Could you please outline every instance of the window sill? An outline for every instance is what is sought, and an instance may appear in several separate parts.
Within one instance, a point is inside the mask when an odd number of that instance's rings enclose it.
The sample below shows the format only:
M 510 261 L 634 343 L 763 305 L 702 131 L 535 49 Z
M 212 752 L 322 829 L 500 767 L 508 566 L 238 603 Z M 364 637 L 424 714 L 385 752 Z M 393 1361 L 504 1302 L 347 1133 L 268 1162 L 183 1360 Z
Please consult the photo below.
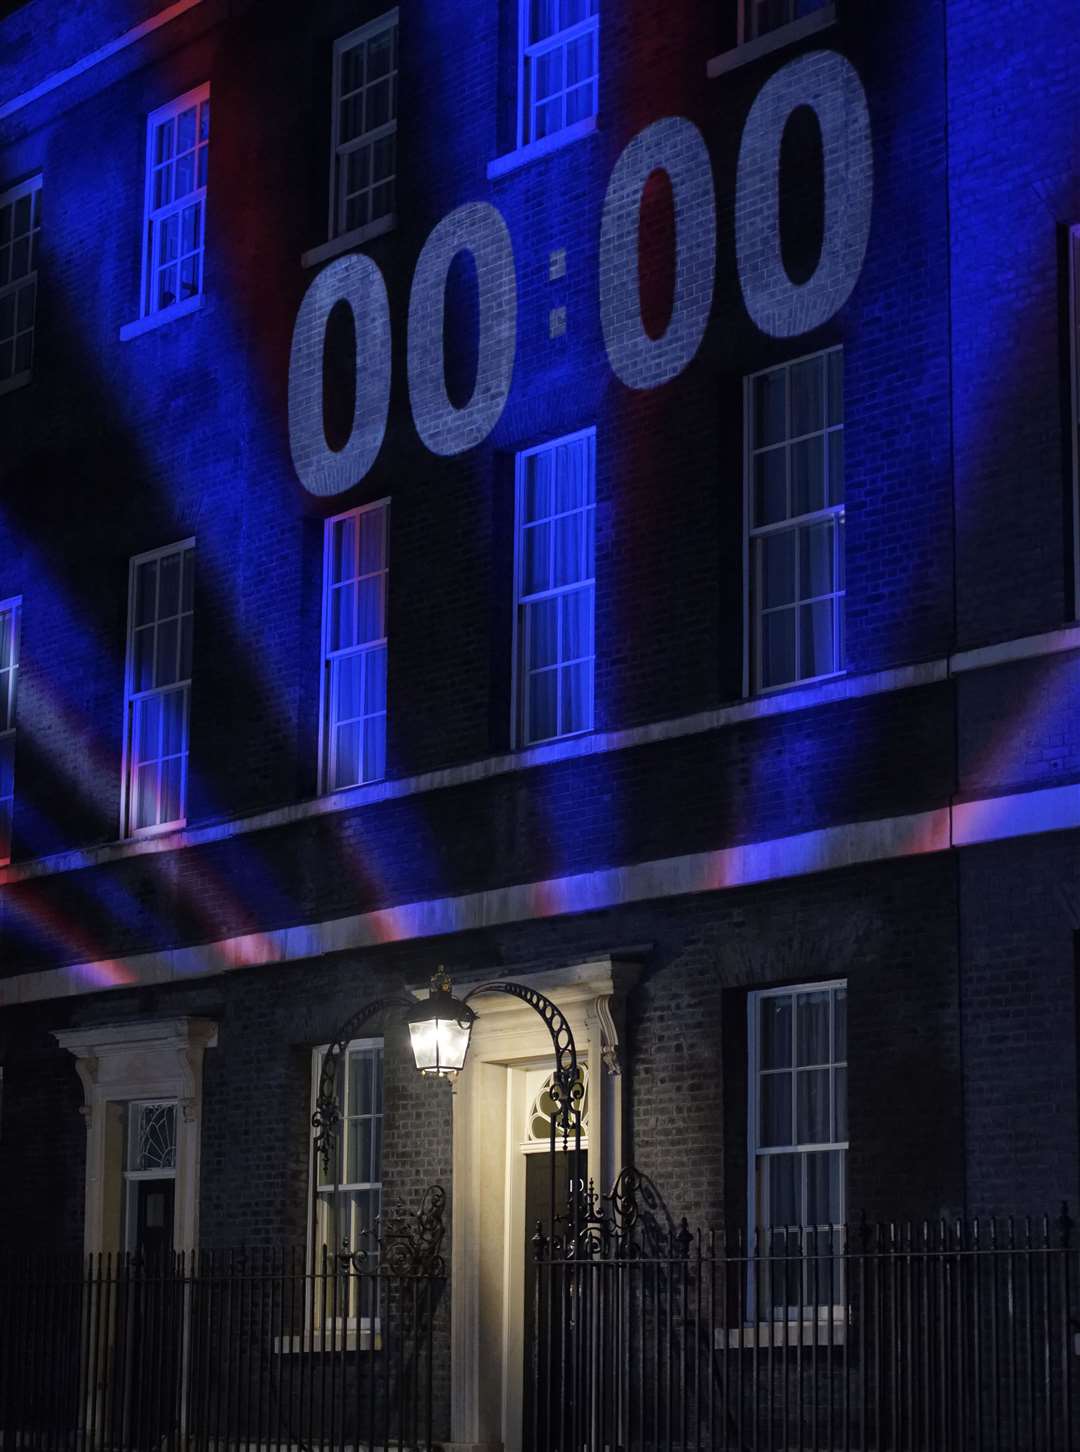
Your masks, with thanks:
M 362 227 L 343 234 L 303 253 L 300 260 L 302 267 L 310 269 L 388 233 L 397 226 L 397 214 L 390 214 Z
M 195 312 L 204 306 L 205 294 L 200 294 L 194 297 L 189 298 L 121 327 L 119 333 L 120 341 L 127 341 Z
M 842 1347 L 845 1343 L 847 1327 L 846 1319 L 841 1310 L 831 1318 L 812 1319 L 799 1321 L 782 1321 L 762 1322 L 741 1327 L 715 1329 L 714 1345 L 717 1349 L 730 1348 L 807 1348 Z
M 272 1345 L 274 1353 L 280 1355 L 303 1354 L 329 1354 L 345 1351 L 382 1350 L 381 1330 L 377 1327 L 374 1333 L 367 1327 L 362 1327 L 359 1331 L 352 1325 L 343 1332 L 341 1327 L 328 1326 L 323 1330 L 307 1330 L 300 1334 L 274 1337 Z
M 16 374 L 0 383 L 0 396 L 13 391 L 30 383 L 32 376 L 32 371 L 27 371 L 22 373 Z
M 808 687 L 833 682 L 844 678 L 848 674 L 844 669 L 814 677 L 810 677 L 782 683 L 769 687 L 758 686 L 751 694 L 750 699 L 774 697 L 785 692 L 793 692 Z
M 595 133 L 598 129 L 598 118 L 594 115 L 583 119 L 542 140 L 527 144 L 489 162 L 486 173 L 488 180 L 494 180 L 538 159 L 548 155 L 578 140 Z
M 752 41 L 747 42 L 710 60 L 706 68 L 707 77 L 711 79 L 730 72 L 805 38 L 827 29 L 836 22 L 836 4 L 827 4 L 817 10 Z
M 187 819 L 185 817 L 166 823 L 162 823 L 138 829 L 132 829 L 123 837 L 119 839 L 121 843 L 126 842 L 141 841 L 162 836 L 166 836 L 185 829 L 187 825 Z

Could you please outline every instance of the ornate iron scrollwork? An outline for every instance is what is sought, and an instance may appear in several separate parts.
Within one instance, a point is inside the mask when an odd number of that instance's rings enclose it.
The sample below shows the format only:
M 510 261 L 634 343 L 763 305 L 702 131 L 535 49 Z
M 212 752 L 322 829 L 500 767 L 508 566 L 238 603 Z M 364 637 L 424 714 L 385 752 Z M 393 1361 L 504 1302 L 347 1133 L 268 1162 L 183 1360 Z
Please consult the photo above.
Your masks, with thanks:
M 323 1058 L 316 1104 L 311 1123 L 315 1130 L 314 1143 L 315 1151 L 322 1159 L 324 1170 L 329 1175 L 334 1145 L 341 1116 L 337 1091 L 338 1064 L 349 1043 L 368 1020 L 392 1008 L 407 1010 L 414 1006 L 414 1000 L 403 995 L 394 995 L 373 1000 L 355 1013 L 341 1026 Z
M 445 1262 L 441 1252 L 445 1231 L 444 1214 L 447 1194 L 441 1185 L 432 1185 L 425 1192 L 419 1210 L 410 1215 L 403 1206 L 395 1207 L 397 1213 L 391 1218 L 381 1214 L 373 1226 L 363 1228 L 359 1234 L 359 1244 L 352 1246 L 346 1237 L 334 1255 L 339 1270 L 374 1273 L 398 1277 L 442 1277 L 445 1273 Z
M 557 1119 L 565 1144 L 580 1116 L 580 1102 L 584 1094 L 584 1086 L 579 1076 L 576 1048 L 570 1026 L 565 1016 L 553 1001 L 534 988 L 507 980 L 495 980 L 473 987 L 465 996 L 465 1001 L 484 993 L 504 993 L 517 998 L 531 1006 L 543 1019 L 551 1037 L 555 1053 L 555 1069 L 550 1091 L 558 1111 Z

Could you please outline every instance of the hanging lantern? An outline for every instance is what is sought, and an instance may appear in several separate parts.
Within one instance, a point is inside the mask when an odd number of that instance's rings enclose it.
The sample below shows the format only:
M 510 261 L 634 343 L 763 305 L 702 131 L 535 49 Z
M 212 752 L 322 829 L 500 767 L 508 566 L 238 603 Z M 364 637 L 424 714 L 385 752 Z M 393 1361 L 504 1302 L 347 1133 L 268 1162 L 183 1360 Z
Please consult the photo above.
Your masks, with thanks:
M 441 966 L 432 978 L 428 998 L 418 1003 L 407 1015 L 414 1058 L 417 1069 L 424 1075 L 453 1078 L 463 1067 L 467 1055 L 475 1013 L 468 1005 L 453 996 L 451 981 Z

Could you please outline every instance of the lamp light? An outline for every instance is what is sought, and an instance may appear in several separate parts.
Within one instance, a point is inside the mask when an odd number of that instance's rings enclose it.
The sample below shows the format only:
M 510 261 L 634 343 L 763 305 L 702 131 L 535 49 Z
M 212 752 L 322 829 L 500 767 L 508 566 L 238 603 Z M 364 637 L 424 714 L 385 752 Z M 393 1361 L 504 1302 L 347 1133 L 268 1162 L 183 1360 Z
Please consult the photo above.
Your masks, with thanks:
M 463 1067 L 468 1051 L 475 1012 L 465 1003 L 453 997 L 451 980 L 441 966 L 432 977 L 428 998 L 418 1003 L 407 1015 L 412 1048 L 417 1069 L 424 1075 L 453 1078 Z

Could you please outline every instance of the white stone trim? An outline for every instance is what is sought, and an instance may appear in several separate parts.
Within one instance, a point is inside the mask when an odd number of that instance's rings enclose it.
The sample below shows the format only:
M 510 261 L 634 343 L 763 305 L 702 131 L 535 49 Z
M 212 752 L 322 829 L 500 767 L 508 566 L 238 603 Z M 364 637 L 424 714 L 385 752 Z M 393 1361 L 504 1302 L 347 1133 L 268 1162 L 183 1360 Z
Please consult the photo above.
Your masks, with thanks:
M 514 996 L 495 993 L 470 1000 L 478 1010 L 465 1069 L 456 1083 L 453 1104 L 453 1177 L 451 1315 L 451 1433 L 454 1445 L 473 1447 L 499 1445 L 507 1452 L 518 1452 L 522 1445 L 523 1284 L 525 1235 L 524 1212 L 524 1153 L 520 1149 L 526 1070 L 554 1062 L 550 1033 L 538 1012 Z M 528 984 L 552 999 L 570 1024 L 580 1061 L 589 1069 L 591 1109 L 587 1151 L 589 1174 L 600 1190 L 608 1190 L 623 1156 L 622 1085 L 605 1064 L 618 1045 L 611 1000 L 628 994 L 639 974 L 639 964 L 612 956 L 528 977 Z
M 0 867 L 0 885 L 99 866 L 138 855 L 176 851 L 226 840 L 246 833 L 272 829 L 381 802 L 469 784 L 570 759 L 578 759 L 711 732 L 742 723 L 851 700 L 940 683 L 957 673 L 990 668 L 1015 661 L 1080 650 L 1080 624 L 1046 633 L 961 652 L 945 658 L 859 675 L 846 675 L 749 698 L 713 710 L 609 732 L 598 731 L 460 765 L 407 777 L 377 782 L 225 822 L 158 833 L 150 837 L 80 849 Z
M 941 660 L 858 676 L 842 676 L 809 686 L 793 687 L 705 712 L 611 732 L 593 732 L 410 777 L 377 782 L 227 822 L 157 834 L 151 837 L 67 852 L 0 868 L 0 885 L 95 866 L 147 853 L 171 852 L 225 840 L 249 832 L 270 829 L 386 801 L 469 784 L 562 761 L 632 749 L 640 746 L 706 733 L 752 720 L 787 714 L 837 702 L 938 683 L 948 678 L 948 662 Z
M 175 0 L 170 5 L 124 32 L 118 37 L 84 56 L 71 65 L 51 74 L 31 88 L 0 105 L 0 122 L 15 113 L 72 80 L 197 6 L 203 0 Z
M 178 1103 L 174 1243 L 176 1251 L 193 1249 L 197 1246 L 203 1057 L 206 1049 L 217 1045 L 217 1025 L 207 1020 L 182 1017 L 164 1020 L 148 1020 L 53 1032 L 58 1044 L 75 1056 L 77 1073 L 83 1086 L 87 1139 L 84 1233 L 85 1254 L 120 1250 L 120 1199 L 122 1191 L 122 1106 L 134 1100 L 174 1100 Z

